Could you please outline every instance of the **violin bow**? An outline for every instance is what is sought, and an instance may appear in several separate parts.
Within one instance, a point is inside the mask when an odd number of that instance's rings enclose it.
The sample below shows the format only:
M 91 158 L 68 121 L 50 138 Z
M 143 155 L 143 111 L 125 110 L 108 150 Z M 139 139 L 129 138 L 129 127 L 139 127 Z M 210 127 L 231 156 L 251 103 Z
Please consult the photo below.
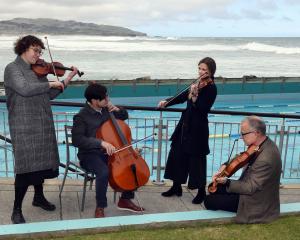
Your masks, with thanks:
M 53 69 L 54 74 L 57 80 L 58 82 L 59 80 L 59 79 L 57 75 L 56 70 L 54 65 L 52 56 L 49 45 L 47 36 L 43 37 L 45 38 L 49 54 L 51 61 L 51 65 Z
M 170 103 L 171 102 L 173 101 L 181 95 L 185 93 L 191 86 L 199 80 L 201 79 L 201 78 L 205 73 L 203 74 L 194 80 L 185 88 L 170 99 L 167 101 L 165 106 L 167 107 Z

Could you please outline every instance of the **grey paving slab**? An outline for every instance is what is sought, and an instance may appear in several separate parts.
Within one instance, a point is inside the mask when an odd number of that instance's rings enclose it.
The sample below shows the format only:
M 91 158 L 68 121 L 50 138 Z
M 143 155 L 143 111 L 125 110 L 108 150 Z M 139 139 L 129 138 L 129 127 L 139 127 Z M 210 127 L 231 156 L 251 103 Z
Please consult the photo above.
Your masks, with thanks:
M 82 213 L 80 210 L 80 214 L 81 218 L 90 218 L 94 217 L 94 213 L 96 205 L 95 192 L 95 190 L 87 190 L 85 199 L 84 210 Z M 79 209 L 81 208 L 82 198 L 82 192 L 78 192 L 79 208 Z
M 185 204 L 181 201 L 181 197 L 174 196 L 170 197 L 162 197 L 160 193 L 156 192 L 155 193 L 149 192 L 142 192 L 144 193 L 138 195 L 141 203 L 142 201 L 144 207 L 146 208 L 147 213 L 161 213 L 168 212 L 185 211 L 187 210 Z
M 280 189 L 280 202 L 283 203 L 287 203 L 300 202 L 300 189 Z
M 10 218 L 12 213 L 13 203 L 14 195 L 14 191 L 0 191 L 0 204 L 1 202 L 0 211 L 0 224 L 10 224 L 11 222 Z
M 78 194 L 75 190 L 74 192 L 63 192 L 61 197 L 62 201 L 62 218 L 63 220 L 78 219 L 81 217 L 80 212 L 78 196 Z M 57 205 L 57 208 L 60 212 L 60 205 Z
M 24 217 L 25 218 L 27 222 L 34 222 L 47 221 L 58 220 L 60 219 L 59 214 L 59 201 L 57 192 L 45 192 L 45 195 L 48 201 L 56 205 L 57 209 L 54 211 L 46 211 L 42 209 L 39 207 L 32 206 L 32 202 L 34 194 L 34 192 L 32 191 L 28 191 L 25 196 L 23 203 L 22 209 Z
M 197 192 L 197 190 L 192 190 L 194 191 L 188 190 L 187 191 L 187 192 L 183 194 L 183 197 L 182 195 L 181 199 L 183 202 L 186 208 L 186 211 L 192 211 L 199 210 L 203 209 L 203 206 L 200 204 L 193 204 L 192 201 L 195 196 L 196 196 Z
M 167 198 L 161 196 L 161 193 L 168 190 L 171 186 L 167 185 L 160 186 L 148 184 L 136 192 L 134 202 L 145 208 L 144 214 L 190 211 L 199 210 L 203 209 L 203 206 L 198 204 L 192 204 L 192 200 L 197 193 L 197 190 L 190 190 L 183 186 L 183 195 L 180 197 L 175 196 Z M 95 194 L 95 185 L 91 190 L 87 189 L 85 204 L 85 208 L 83 212 L 80 211 L 82 196 L 82 182 L 77 180 L 74 181 L 68 180 L 62 194 L 62 215 L 64 220 L 73 219 L 81 219 L 93 218 L 96 205 Z M 49 212 L 45 211 L 40 208 L 31 206 L 34 193 L 34 188 L 30 187 L 25 197 L 23 204 L 23 213 L 27 222 L 34 222 L 60 220 L 59 189 L 62 180 L 57 180 L 53 181 L 47 181 L 44 186 L 45 195 L 48 200 L 56 205 L 57 209 L 53 212 Z M 13 179 L 0 179 L 0 225 L 12 223 L 10 218 L 13 206 L 14 196 L 14 190 Z M 300 202 L 300 185 L 288 185 L 280 189 L 280 197 L 281 203 L 287 203 Z M 108 206 L 105 210 L 106 217 L 119 216 L 140 215 L 127 211 L 122 211 L 117 208 L 117 204 L 120 193 L 117 193 L 117 200 L 115 204 L 113 200 L 114 192 L 110 187 L 107 194 L 108 202 Z
M 12 185 L 0 184 L 0 191 L 14 191 L 14 186 Z

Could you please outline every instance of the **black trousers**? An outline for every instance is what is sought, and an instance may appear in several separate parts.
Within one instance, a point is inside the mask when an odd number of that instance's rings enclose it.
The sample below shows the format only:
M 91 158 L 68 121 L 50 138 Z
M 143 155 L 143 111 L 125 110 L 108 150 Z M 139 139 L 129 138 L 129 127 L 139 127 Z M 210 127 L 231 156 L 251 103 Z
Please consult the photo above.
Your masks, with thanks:
M 164 176 L 165 179 L 169 179 L 179 184 L 184 184 L 188 181 L 188 189 L 198 189 L 206 186 L 207 166 L 207 158 L 205 154 L 204 156 L 198 155 L 192 155 L 186 152 L 183 148 L 182 144 L 179 142 L 173 142 L 167 159 L 166 168 Z
M 226 191 L 226 187 L 223 185 L 218 185 L 218 188 L 216 192 L 211 194 L 207 195 L 204 201 L 204 204 L 207 210 L 220 210 L 233 212 L 237 212 L 239 200 L 239 194 L 233 193 L 229 193 Z

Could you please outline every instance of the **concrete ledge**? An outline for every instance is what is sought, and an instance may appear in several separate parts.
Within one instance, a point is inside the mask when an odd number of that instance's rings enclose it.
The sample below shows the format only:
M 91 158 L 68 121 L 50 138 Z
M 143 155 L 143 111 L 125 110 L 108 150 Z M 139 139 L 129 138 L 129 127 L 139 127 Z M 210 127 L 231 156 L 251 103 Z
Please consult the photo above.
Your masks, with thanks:
M 201 210 L 199 211 L 177 212 L 169 213 L 151 214 L 128 216 L 108 217 L 101 219 L 85 219 L 71 220 L 55 221 L 32 223 L 13 225 L 14 224 L 0 226 L 0 237 L 9 237 L 22 235 L 25 237 L 36 235 L 62 235 L 68 233 L 83 232 L 92 230 L 100 232 L 111 230 L 116 230 L 121 227 L 130 226 L 145 226 L 158 224 L 162 225 L 168 223 L 181 223 L 193 221 L 231 221 L 236 214 L 223 211 L 217 211 Z M 281 204 L 281 215 L 300 213 L 300 203 L 289 203 L 287 204 Z

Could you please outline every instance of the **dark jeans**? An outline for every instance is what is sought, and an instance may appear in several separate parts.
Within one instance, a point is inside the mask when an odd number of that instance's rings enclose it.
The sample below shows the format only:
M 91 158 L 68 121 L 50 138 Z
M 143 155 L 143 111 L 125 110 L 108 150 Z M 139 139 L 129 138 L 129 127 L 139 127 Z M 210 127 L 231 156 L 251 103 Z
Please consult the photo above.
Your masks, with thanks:
M 95 151 L 87 153 L 82 153 L 78 154 L 78 158 L 80 159 L 80 163 L 81 167 L 90 172 L 96 175 L 96 181 L 95 183 L 96 187 L 96 197 L 97 207 L 99 207 L 103 208 L 107 207 L 107 200 L 106 193 L 107 193 L 109 173 L 108 166 L 108 156 L 103 154 L 101 151 Z M 134 198 L 134 192 L 128 191 L 122 193 L 121 198 L 126 199 L 130 199 Z
M 207 210 L 221 210 L 233 212 L 237 212 L 239 200 L 239 194 L 233 193 L 229 193 L 226 191 L 226 187 L 220 184 L 220 188 L 218 185 L 218 190 L 214 193 L 207 195 L 204 201 L 204 204 Z

